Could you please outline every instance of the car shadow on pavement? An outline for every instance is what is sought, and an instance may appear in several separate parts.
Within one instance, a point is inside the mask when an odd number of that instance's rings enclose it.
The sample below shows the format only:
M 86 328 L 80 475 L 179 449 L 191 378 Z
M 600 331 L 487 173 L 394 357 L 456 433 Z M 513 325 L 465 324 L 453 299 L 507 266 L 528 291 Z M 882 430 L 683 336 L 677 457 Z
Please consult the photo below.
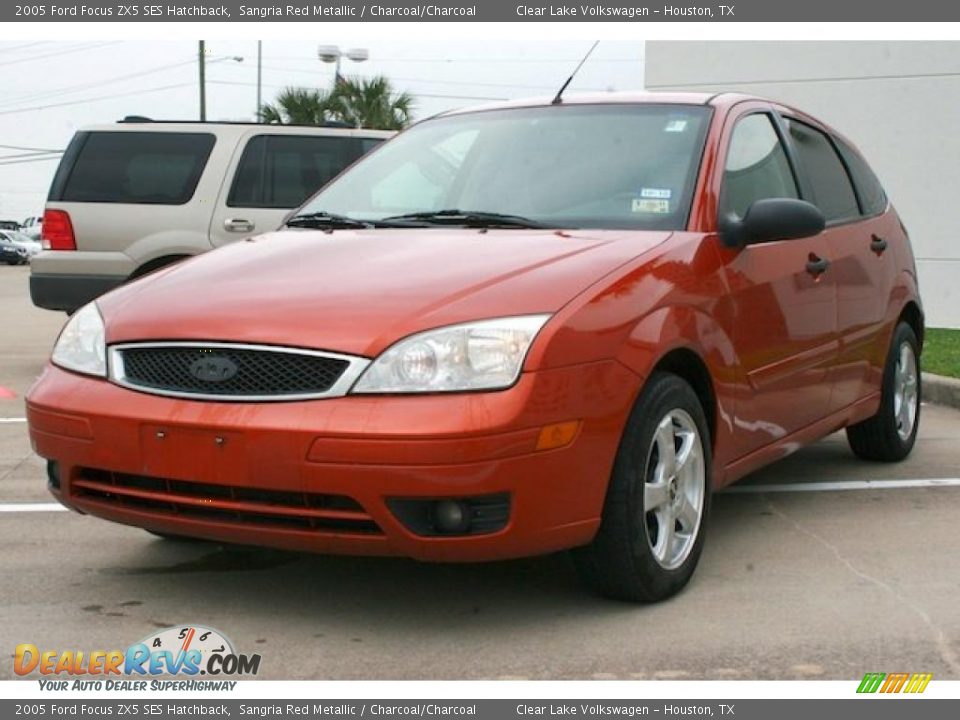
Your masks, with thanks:
M 147 596 L 160 589 L 170 600 L 181 594 L 185 606 L 205 598 L 228 597 L 251 613 L 290 618 L 300 615 L 348 624 L 354 621 L 362 625 L 370 616 L 390 616 L 394 626 L 427 627 L 447 619 L 484 615 L 485 627 L 496 617 L 508 624 L 535 622 L 549 606 L 549 615 L 588 613 L 631 613 L 684 601 L 684 595 L 697 592 L 701 572 L 709 577 L 712 559 L 725 552 L 723 545 L 739 545 L 744 534 L 752 533 L 739 518 L 743 513 L 769 515 L 755 497 L 719 495 L 716 499 L 704 557 L 687 590 L 661 606 L 615 602 L 599 596 L 581 581 L 570 552 L 516 560 L 472 564 L 428 563 L 401 558 L 329 556 L 205 542 L 156 539 L 142 533 L 119 565 L 95 568 L 102 581 L 131 585 Z M 136 529 L 124 528 L 123 532 L 136 533 Z

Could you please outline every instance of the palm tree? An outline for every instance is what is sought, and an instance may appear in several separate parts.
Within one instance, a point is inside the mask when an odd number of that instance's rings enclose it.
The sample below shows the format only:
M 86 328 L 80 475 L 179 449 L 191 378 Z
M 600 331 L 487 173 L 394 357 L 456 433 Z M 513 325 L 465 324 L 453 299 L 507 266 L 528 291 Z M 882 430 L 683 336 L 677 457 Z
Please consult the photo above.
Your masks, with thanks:
M 274 124 L 322 125 L 327 122 L 339 119 L 332 114 L 331 93 L 316 89 L 288 87 L 279 92 L 274 104 L 267 103 L 261 106 L 259 116 L 260 122 Z
M 331 107 L 340 120 L 354 127 L 388 130 L 401 130 L 411 121 L 414 102 L 412 96 L 405 92 L 394 92 L 390 82 L 383 75 L 368 79 L 344 79 L 340 81 L 330 97 Z
M 379 76 L 371 79 L 357 79 L 341 78 L 334 90 L 327 92 L 316 89 L 289 87 L 280 92 L 274 103 L 262 105 L 259 114 L 261 122 L 275 124 L 321 125 L 332 121 L 345 123 L 353 127 L 373 129 L 400 130 L 412 121 L 413 96 L 405 92 L 395 92 L 387 78 Z

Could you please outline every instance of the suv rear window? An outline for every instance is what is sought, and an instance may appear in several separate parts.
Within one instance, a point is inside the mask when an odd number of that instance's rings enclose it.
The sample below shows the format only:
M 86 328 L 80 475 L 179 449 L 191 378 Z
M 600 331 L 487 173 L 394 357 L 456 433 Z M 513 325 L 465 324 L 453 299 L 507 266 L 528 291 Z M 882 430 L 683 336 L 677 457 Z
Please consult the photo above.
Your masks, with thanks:
M 178 205 L 190 202 L 215 142 L 215 135 L 206 133 L 140 132 L 94 132 L 77 134 L 66 152 L 51 189 L 51 201 Z
M 242 155 L 227 201 L 228 207 L 267 208 L 289 209 L 297 207 L 354 161 L 379 143 L 381 139 L 331 136 L 257 135 L 249 140 Z

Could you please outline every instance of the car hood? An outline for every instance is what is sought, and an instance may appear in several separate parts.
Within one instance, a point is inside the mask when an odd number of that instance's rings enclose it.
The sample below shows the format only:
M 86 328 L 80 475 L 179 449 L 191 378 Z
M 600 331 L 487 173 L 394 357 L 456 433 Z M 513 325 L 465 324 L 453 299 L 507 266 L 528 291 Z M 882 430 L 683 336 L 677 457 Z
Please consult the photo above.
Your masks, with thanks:
M 467 321 L 511 315 L 553 313 L 590 285 L 623 264 L 667 240 L 670 232 L 427 229 L 346 231 L 285 231 L 258 236 L 164 269 L 98 299 L 107 327 L 107 343 L 147 340 L 201 340 L 274 344 L 322 349 L 373 357 L 397 340 L 417 331 Z

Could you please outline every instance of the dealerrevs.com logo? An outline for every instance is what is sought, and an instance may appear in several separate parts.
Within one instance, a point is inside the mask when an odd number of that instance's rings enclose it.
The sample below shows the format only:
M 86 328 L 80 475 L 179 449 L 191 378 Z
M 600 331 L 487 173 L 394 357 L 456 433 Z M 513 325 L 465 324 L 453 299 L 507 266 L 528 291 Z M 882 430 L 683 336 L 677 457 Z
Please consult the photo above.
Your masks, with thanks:
M 898 672 L 894 673 L 866 673 L 856 692 L 870 694 L 874 693 L 893 694 L 897 693 L 916 694 L 923 693 L 934 675 L 928 673 L 914 673 Z
M 148 681 L 125 678 L 168 676 L 186 676 L 190 681 L 150 681 L 149 689 L 205 690 L 232 689 L 236 683 L 221 678 L 255 676 L 259 671 L 261 656 L 257 654 L 247 655 L 236 652 L 232 643 L 220 631 L 200 625 L 186 625 L 167 628 L 149 636 L 123 650 L 57 650 L 41 649 L 31 642 L 17 645 L 14 656 L 14 671 L 19 677 L 37 673 L 44 677 L 40 681 L 42 690 L 90 689 L 97 690 L 148 690 Z M 198 681 L 197 676 L 205 676 L 205 681 Z

